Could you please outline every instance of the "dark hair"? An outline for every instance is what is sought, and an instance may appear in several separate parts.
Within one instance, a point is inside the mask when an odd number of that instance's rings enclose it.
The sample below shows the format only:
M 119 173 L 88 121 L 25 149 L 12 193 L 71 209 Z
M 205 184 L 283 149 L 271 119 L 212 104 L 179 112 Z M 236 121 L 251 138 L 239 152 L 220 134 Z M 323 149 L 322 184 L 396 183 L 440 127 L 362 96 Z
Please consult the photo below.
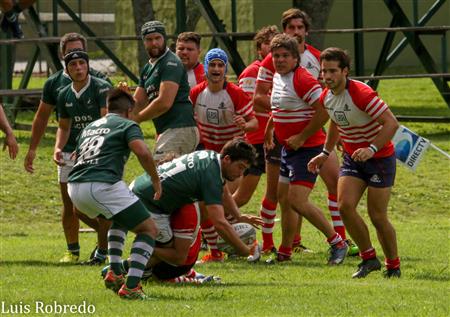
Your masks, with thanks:
M 246 142 L 243 138 L 236 138 L 227 142 L 222 149 L 221 152 L 222 157 L 229 155 L 231 161 L 237 161 L 242 160 L 247 162 L 251 165 L 255 163 L 256 157 L 256 151 L 254 147 L 250 144 Z
M 199 47 L 200 49 L 201 35 L 195 32 L 183 32 L 179 34 L 177 38 L 177 42 L 180 41 L 186 42 L 190 41 L 195 43 L 198 49 Z
M 291 8 L 283 12 L 281 22 L 283 30 L 285 30 L 289 22 L 294 19 L 302 19 L 305 26 L 307 32 L 310 28 L 311 23 L 310 18 L 307 13 L 297 8 Z
M 73 33 L 68 33 L 62 36 L 62 37 L 60 41 L 60 51 L 63 56 L 65 55 L 65 51 L 67 43 L 70 42 L 80 41 L 81 42 L 83 47 L 82 48 L 85 52 L 87 47 L 87 42 L 85 37 L 82 35 L 78 33 L 72 32 Z
M 274 35 L 279 34 L 279 32 L 277 26 L 273 25 L 269 25 L 269 26 L 262 27 L 256 34 L 253 39 L 255 42 L 257 50 L 261 49 L 262 44 L 265 43 L 270 43 L 270 42 Z
M 133 108 L 135 104 L 134 98 L 128 93 L 122 90 L 117 88 L 110 89 L 107 95 L 107 108 L 109 112 L 120 113 L 124 113 L 128 112 L 128 110 Z
M 320 57 L 320 63 L 324 60 L 331 61 L 335 61 L 339 62 L 339 68 L 344 69 L 346 66 L 350 71 L 351 60 L 349 55 L 347 51 L 340 48 L 334 47 L 330 47 L 321 52 Z
M 297 39 L 286 34 L 277 34 L 272 40 L 270 46 L 270 47 L 272 54 L 274 50 L 279 48 L 283 48 L 290 52 L 294 57 L 298 59 L 298 63 L 300 63 L 300 55 L 298 47 L 298 43 Z

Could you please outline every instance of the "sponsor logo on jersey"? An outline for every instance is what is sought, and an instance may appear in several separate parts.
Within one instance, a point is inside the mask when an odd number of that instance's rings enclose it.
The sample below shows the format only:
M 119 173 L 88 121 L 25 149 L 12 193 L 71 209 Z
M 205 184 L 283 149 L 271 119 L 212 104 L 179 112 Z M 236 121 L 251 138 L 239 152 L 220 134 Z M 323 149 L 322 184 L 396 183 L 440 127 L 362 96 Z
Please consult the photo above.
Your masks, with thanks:
M 215 124 L 219 124 L 219 111 L 216 109 L 207 109 L 207 110 L 206 114 L 208 123 Z
M 225 109 L 226 107 L 225 108 L 225 103 L 223 102 L 222 101 L 219 105 L 219 109 Z
M 169 61 L 168 61 L 166 65 L 169 66 L 177 66 L 177 63 Z
M 336 123 L 340 126 L 349 126 L 349 122 L 347 118 L 346 117 L 345 113 L 342 111 L 335 111 L 334 114 L 335 119 Z
M 349 104 L 345 104 L 344 107 L 344 111 L 350 111 L 350 109 L 348 105 Z
M 99 93 L 103 93 L 108 91 L 111 89 L 108 87 L 102 89 L 101 90 L 100 88 Z
M 73 104 L 71 103 L 66 103 L 65 106 L 66 108 L 73 107 Z

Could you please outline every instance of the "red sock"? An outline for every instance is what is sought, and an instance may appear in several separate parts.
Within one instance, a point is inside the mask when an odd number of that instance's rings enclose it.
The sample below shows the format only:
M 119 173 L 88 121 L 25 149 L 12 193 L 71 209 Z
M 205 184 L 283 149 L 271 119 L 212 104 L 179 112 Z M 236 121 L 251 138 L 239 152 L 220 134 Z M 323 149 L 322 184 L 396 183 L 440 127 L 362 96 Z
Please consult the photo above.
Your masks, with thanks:
M 274 222 L 276 214 L 276 208 L 277 204 L 271 201 L 264 197 L 261 206 L 260 214 L 262 219 L 263 219 L 264 223 L 262 227 L 263 249 L 266 249 L 270 247 L 274 246 L 273 235 Z
M 336 234 L 329 238 L 327 238 L 327 241 L 331 246 L 336 245 L 339 247 L 340 247 L 345 243 L 343 239 L 342 238 L 339 233 L 334 233 Z
M 400 258 L 398 257 L 394 259 L 391 259 L 385 258 L 385 264 L 387 269 L 395 269 L 400 268 Z
M 376 257 L 376 252 L 374 248 L 372 247 L 364 251 L 360 252 L 360 256 L 362 259 L 363 260 L 368 260 Z
M 335 231 L 341 235 L 342 239 L 346 240 L 346 236 L 345 227 L 343 222 L 341 218 L 340 212 L 338 208 L 337 200 L 337 196 L 332 194 L 328 193 L 328 208 L 330 212 L 333 226 Z
M 207 220 L 201 223 L 201 227 L 205 238 L 210 249 L 211 254 L 215 257 L 218 257 L 222 255 L 221 250 L 220 252 L 217 248 L 217 241 L 218 235 L 213 224 L 208 218 Z
M 282 255 L 290 257 L 292 253 L 292 249 L 291 247 L 287 247 L 280 245 L 279 250 L 278 248 L 278 253 L 282 254 Z

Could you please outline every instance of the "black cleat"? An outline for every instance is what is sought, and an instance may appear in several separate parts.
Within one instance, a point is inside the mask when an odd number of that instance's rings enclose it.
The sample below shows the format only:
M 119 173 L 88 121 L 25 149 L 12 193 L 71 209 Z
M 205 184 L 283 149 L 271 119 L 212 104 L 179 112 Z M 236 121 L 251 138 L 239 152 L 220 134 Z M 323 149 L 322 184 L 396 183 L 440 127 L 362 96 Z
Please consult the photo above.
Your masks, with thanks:
M 352 276 L 352 278 L 365 278 L 369 273 L 373 271 L 380 270 L 381 268 L 381 264 L 379 260 L 375 257 L 367 260 L 363 260 L 359 265 L 358 263 L 358 269 Z
M 344 243 L 338 243 L 334 245 L 331 246 L 330 251 L 330 255 L 328 261 L 328 265 L 337 265 L 342 264 L 347 254 L 348 248 L 348 247 L 347 243 L 343 242 Z
M 383 272 L 383 276 L 386 278 L 400 278 L 401 274 L 401 272 L 400 268 L 396 268 L 394 269 L 388 269 Z
M 80 265 L 87 266 L 97 266 L 104 265 L 106 261 L 106 259 L 102 259 L 95 257 L 80 263 Z

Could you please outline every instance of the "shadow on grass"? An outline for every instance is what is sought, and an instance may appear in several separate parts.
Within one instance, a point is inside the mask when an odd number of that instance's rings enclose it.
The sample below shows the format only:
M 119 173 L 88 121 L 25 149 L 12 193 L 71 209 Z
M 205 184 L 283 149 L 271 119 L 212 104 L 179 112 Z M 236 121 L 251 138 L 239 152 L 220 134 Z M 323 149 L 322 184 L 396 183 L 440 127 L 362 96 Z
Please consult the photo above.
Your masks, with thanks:
M 49 262 L 38 260 L 0 260 L 0 267 L 5 266 L 41 266 L 46 267 L 44 266 L 61 267 L 86 267 L 84 266 L 73 264 L 66 264 L 57 262 L 47 261 Z
M 446 281 L 444 282 L 450 281 L 450 274 L 448 274 L 448 271 L 449 267 L 445 266 L 438 272 L 421 272 L 413 274 L 412 277 L 414 279 L 432 281 Z

